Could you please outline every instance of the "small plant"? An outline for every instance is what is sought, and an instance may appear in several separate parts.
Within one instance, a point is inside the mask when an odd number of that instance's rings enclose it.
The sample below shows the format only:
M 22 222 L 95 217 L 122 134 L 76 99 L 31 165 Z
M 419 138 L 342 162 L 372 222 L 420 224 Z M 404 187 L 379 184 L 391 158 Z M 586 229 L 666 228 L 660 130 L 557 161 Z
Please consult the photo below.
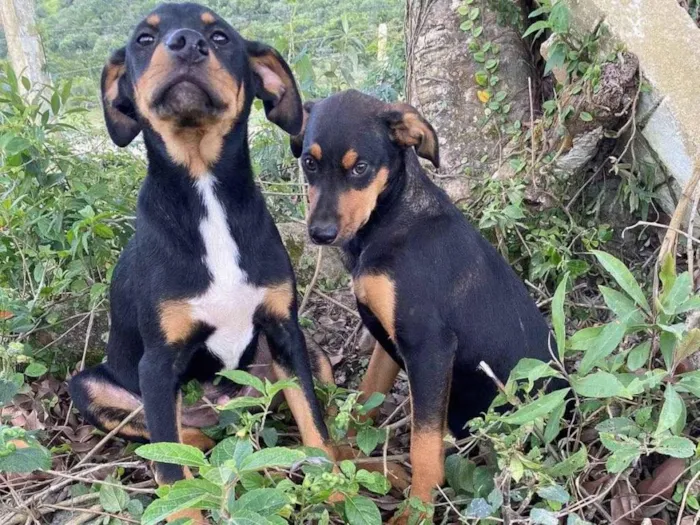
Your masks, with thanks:
M 286 388 L 296 388 L 296 381 L 286 380 L 277 382 L 263 381 L 241 370 L 221 372 L 229 380 L 254 388 L 260 397 L 237 397 L 220 408 L 226 412 L 236 412 L 230 429 L 235 435 L 220 442 L 207 458 L 200 450 L 187 445 L 168 443 L 149 444 L 138 448 L 136 453 L 143 458 L 197 469 L 197 477 L 177 482 L 170 487 L 163 487 L 158 490 L 159 498 L 145 510 L 142 519 L 143 525 L 154 524 L 179 510 L 194 508 L 210 512 L 215 523 L 247 522 L 264 523 L 306 523 L 314 519 L 321 523 L 329 523 L 331 513 L 335 513 L 351 524 L 381 524 L 381 515 L 372 500 L 360 494 L 360 488 L 378 494 L 386 494 L 390 488 L 388 480 L 380 474 L 357 469 L 354 463 L 344 460 L 335 472 L 323 451 L 303 447 L 295 448 L 276 446 L 278 438 L 275 428 L 270 425 L 270 406 L 275 396 Z M 326 401 L 338 405 L 340 409 L 331 426 L 337 434 L 344 434 L 350 422 L 357 420 L 353 408 L 365 412 L 381 403 L 383 396 L 363 406 L 356 404 L 356 394 L 347 395 L 339 389 L 331 389 L 326 394 Z M 378 444 L 369 437 L 361 437 L 371 425 L 364 422 L 358 438 L 358 444 L 365 443 L 363 450 L 370 452 Z M 343 502 L 328 503 L 332 495 L 343 495 Z
M 700 395 L 700 371 L 681 372 L 684 361 L 700 349 L 700 330 L 682 323 L 682 316 L 700 307 L 700 296 L 692 294 L 690 277 L 687 272 L 676 275 L 672 257 L 665 260 L 660 273 L 662 291 L 650 301 L 632 274 L 621 261 L 604 252 L 594 251 L 593 255 L 618 287 L 600 286 L 600 291 L 613 317 L 607 324 L 583 329 L 566 337 L 564 299 L 568 278 L 562 279 L 554 296 L 552 318 L 558 352 L 550 363 L 525 358 L 516 366 L 494 403 L 494 409 L 509 401 L 516 408 L 505 413 L 493 411 L 470 422 L 473 435 L 460 444 L 462 453 L 447 458 L 446 467 L 450 498 L 468 498 L 467 503 L 460 508 L 461 520 L 504 516 L 503 512 L 530 518 L 533 523 L 554 524 L 562 517 L 568 517 L 568 524 L 584 524 L 582 510 L 574 495 L 579 485 L 600 475 L 612 480 L 638 478 L 631 469 L 651 455 L 691 460 L 679 474 L 700 472 L 700 456 L 689 425 L 697 418 L 697 399 Z M 478 446 L 492 451 L 485 463 L 471 461 L 464 454 Z M 542 382 L 553 379 L 568 382 L 568 386 L 544 393 Z M 697 511 L 697 500 L 687 504 Z

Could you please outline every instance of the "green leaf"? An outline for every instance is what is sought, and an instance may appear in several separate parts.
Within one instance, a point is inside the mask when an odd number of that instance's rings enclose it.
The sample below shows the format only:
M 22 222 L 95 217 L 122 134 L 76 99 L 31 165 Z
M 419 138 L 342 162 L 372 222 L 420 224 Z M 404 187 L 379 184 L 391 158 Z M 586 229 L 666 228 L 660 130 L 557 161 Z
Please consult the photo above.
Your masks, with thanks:
M 388 479 L 378 472 L 371 472 L 361 469 L 356 473 L 355 478 L 356 481 L 367 489 L 375 493 L 383 495 L 387 494 L 391 488 L 391 484 Z
M 579 330 L 569 338 L 569 347 L 573 350 L 585 351 L 592 347 L 596 342 L 604 327 L 602 326 L 596 326 L 594 327 L 590 327 Z
M 277 393 L 283 390 L 288 389 L 299 389 L 299 385 L 296 378 L 286 378 L 278 381 L 266 387 L 267 393 L 270 398 L 274 397 Z
M 677 314 L 685 313 L 689 311 L 696 310 L 700 309 L 700 295 L 696 295 L 691 297 L 678 307 L 675 312 Z
M 678 344 L 675 349 L 673 362 L 677 364 L 680 363 L 697 351 L 700 347 L 700 329 L 694 328 L 688 332 Z
M 600 371 L 583 377 L 572 376 L 571 383 L 575 391 L 581 396 L 593 398 L 624 397 L 629 397 L 629 396 L 624 386 L 615 375 L 608 372 Z
M 616 282 L 635 302 L 647 312 L 650 312 L 650 308 L 646 298 L 641 288 L 635 279 L 633 275 L 620 260 L 605 252 L 594 250 L 592 252 L 596 257 L 600 263 Z
M 580 121 L 581 120 L 585 122 L 590 122 L 593 120 L 593 116 L 589 113 L 584 111 L 579 114 Z
M 198 467 L 210 465 L 202 451 L 193 446 L 177 443 L 170 443 L 162 442 L 143 445 L 136 449 L 136 454 L 143 458 L 154 461 L 185 466 Z
M 559 520 L 553 512 L 540 508 L 533 508 L 530 513 L 530 519 L 533 524 L 548 525 L 559 525 Z
M 385 396 L 383 393 L 375 392 L 362 404 L 362 408 L 358 411 L 363 415 L 368 413 L 372 410 L 380 406 L 384 402 Z
M 583 444 L 578 451 L 572 454 L 563 461 L 556 464 L 546 470 L 547 474 L 554 478 L 561 477 L 568 477 L 582 470 L 588 464 L 587 453 L 587 448 Z
M 554 409 L 548 419 L 544 434 L 544 440 L 546 444 L 551 443 L 556 437 L 560 431 L 566 405 L 565 403 L 562 403 Z
M 675 257 L 670 253 L 664 257 L 659 275 L 662 285 L 662 292 L 661 297 L 663 301 L 664 295 L 668 293 L 672 288 L 676 278 L 676 274 Z
M 51 455 L 48 450 L 37 446 L 31 446 L 27 448 L 18 448 L 13 452 L 6 456 L 0 457 L 0 472 L 13 473 L 29 473 L 38 470 L 47 470 L 51 468 Z
M 217 444 L 212 451 L 210 458 L 212 465 L 217 466 L 222 466 L 228 460 L 234 460 L 236 466 L 240 466 L 243 460 L 253 453 L 253 446 L 249 440 L 242 440 L 236 437 L 230 437 Z
M 48 369 L 43 363 L 37 362 L 33 362 L 25 369 L 24 374 L 28 377 L 36 378 L 40 377 L 46 373 Z
M 14 381 L 9 380 L 0 378 L 0 406 L 1 406 L 11 401 L 14 396 L 16 395 L 19 390 L 19 385 Z
M 692 284 L 690 276 L 688 272 L 684 272 L 676 278 L 671 289 L 666 294 L 665 290 L 660 299 L 660 303 L 664 313 L 671 315 L 675 313 L 688 299 L 692 291 Z
M 447 457 L 445 461 L 445 473 L 446 479 L 450 487 L 457 493 L 461 492 L 468 493 L 473 492 L 473 473 L 475 468 L 475 464 L 466 458 L 458 454 L 454 454 Z
M 514 413 L 500 417 L 501 421 L 508 424 L 517 425 L 521 425 L 532 422 L 536 418 L 542 417 L 548 414 L 561 403 L 563 402 L 570 389 L 568 388 L 562 390 L 558 390 L 545 395 L 527 404 L 522 406 Z
M 565 312 L 564 314 L 564 302 L 569 275 L 568 273 L 564 275 L 555 292 L 552 303 L 552 322 L 555 334 L 557 348 L 559 357 L 562 362 L 564 358 L 566 345 Z
M 606 466 L 609 472 L 614 473 L 618 473 L 624 470 L 635 460 L 641 455 L 641 444 L 635 439 L 622 436 L 617 440 L 612 434 L 600 433 L 600 439 L 604 446 L 613 453 L 611 454 L 606 462 Z
M 596 426 L 595 429 L 603 433 L 607 433 L 615 435 L 624 435 L 633 437 L 640 432 L 638 425 L 633 421 L 626 417 L 614 417 L 603 421 Z
M 530 25 L 527 29 L 523 34 L 523 38 L 524 38 L 538 31 L 541 31 L 550 27 L 549 21 L 545 20 L 539 20 Z
M 492 514 L 493 510 L 492 506 L 488 503 L 486 499 L 482 498 L 474 498 L 470 503 L 466 510 L 466 517 L 472 519 L 481 519 L 486 518 Z
M 264 398 L 260 397 L 256 398 L 247 396 L 243 396 L 241 397 L 236 397 L 229 401 L 224 406 L 220 407 L 220 410 L 238 410 L 246 408 L 257 407 L 264 407 L 266 403 Z
M 638 345 L 631 350 L 630 351 L 627 358 L 627 366 L 630 371 L 635 371 L 641 368 L 647 364 L 649 358 L 651 347 L 651 341 L 647 340 Z
M 379 443 L 383 433 L 381 430 L 371 427 L 365 427 L 357 433 L 357 444 L 361 451 L 366 455 L 370 455 Z
M 280 511 L 289 503 L 289 499 L 285 493 L 279 489 L 269 488 L 261 488 L 242 494 L 239 499 L 234 502 L 231 508 L 231 512 L 247 511 L 254 512 L 266 516 L 276 514 Z
M 562 487 L 558 485 L 550 485 L 552 486 L 542 487 L 537 490 L 537 494 L 544 499 L 558 503 L 565 504 L 569 502 L 570 496 L 566 490 Z
M 226 523 L 228 525 L 271 525 L 269 520 L 257 513 L 245 510 L 240 510 L 232 513 Z
M 655 451 L 662 454 L 677 458 L 687 458 L 692 457 L 695 453 L 695 446 L 692 441 L 684 437 L 673 436 L 671 437 L 663 438 L 658 441 L 655 446 Z
M 644 320 L 642 314 L 637 308 L 635 304 L 627 295 L 606 286 L 599 286 L 599 288 L 609 309 L 619 318 L 628 318 L 630 324 L 641 324 Z
M 225 377 L 235 383 L 246 386 L 250 386 L 260 393 L 265 394 L 265 387 L 263 381 L 257 377 L 243 370 L 226 370 L 218 373 L 218 375 Z
M 169 496 L 165 498 L 159 499 L 151 503 L 142 515 L 141 520 L 141 525 L 155 525 L 176 512 L 186 509 L 192 508 L 206 497 L 201 494 L 190 494 L 182 493 L 172 497 Z
M 680 392 L 688 392 L 692 394 L 696 397 L 700 397 L 700 371 L 689 372 L 691 373 L 682 374 L 679 378 L 679 382 L 675 386 L 676 390 Z
M 614 351 L 618 347 L 625 335 L 626 327 L 624 320 L 617 319 L 605 325 L 595 343 L 591 343 L 589 349 L 585 352 L 582 360 L 579 366 L 579 372 L 586 375 L 593 367 L 602 365 L 604 359 Z
M 350 497 L 345 499 L 344 506 L 345 517 L 349 525 L 381 525 L 382 522 L 379 510 L 373 501 L 363 496 L 357 496 Z
M 660 413 L 658 425 L 656 431 L 657 434 L 674 427 L 683 413 L 684 403 L 681 397 L 675 390 L 672 385 L 667 384 L 664 393 L 664 403 Z
M 100 488 L 99 496 L 100 504 L 105 511 L 111 513 L 118 513 L 126 509 L 129 502 L 129 498 L 125 490 L 121 488 L 110 484 L 110 485 L 103 484 Z
M 288 468 L 299 462 L 306 458 L 306 454 L 302 451 L 281 447 L 271 447 L 255 453 L 243 460 L 239 470 L 244 471 L 255 471 L 267 468 Z
M 486 71 L 480 70 L 475 73 L 475 79 L 478 85 L 482 87 L 486 87 L 488 84 L 488 74 Z
M 269 447 L 273 447 L 277 445 L 278 439 L 278 432 L 276 428 L 272 427 L 264 427 L 260 433 L 266 446 Z
M 568 32 L 569 28 L 569 10 L 566 2 L 560 0 L 553 4 L 548 19 L 551 25 L 551 29 L 555 33 L 563 34 Z

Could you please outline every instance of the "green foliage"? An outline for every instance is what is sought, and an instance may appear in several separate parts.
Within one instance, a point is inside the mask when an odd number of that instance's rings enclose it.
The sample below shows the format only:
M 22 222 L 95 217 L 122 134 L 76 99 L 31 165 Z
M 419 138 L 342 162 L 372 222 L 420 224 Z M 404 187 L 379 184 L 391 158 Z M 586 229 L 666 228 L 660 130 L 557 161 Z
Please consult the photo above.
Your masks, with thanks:
M 470 421 L 473 437 L 467 438 L 465 448 L 480 446 L 495 453 L 493 459 L 478 463 L 459 455 L 448 456 L 445 464 L 447 482 L 455 498 L 468 498 L 459 510 L 465 518 L 501 517 L 499 511 L 508 493 L 512 505 L 538 496 L 543 502 L 530 507 L 530 517 L 533 523 L 559 523 L 558 518 L 568 514 L 566 506 L 577 504 L 571 499 L 592 455 L 604 463 L 608 473 L 617 475 L 651 455 L 700 459 L 692 432 L 692 422 L 697 419 L 697 398 L 700 393 L 700 371 L 677 373 L 678 365 L 700 347 L 700 330 L 687 327 L 680 317 L 700 300 L 692 292 L 687 271 L 677 275 L 671 256 L 663 262 L 660 273 L 662 288 L 658 297 L 651 301 L 639 283 L 621 261 L 604 252 L 594 251 L 595 256 L 616 288 L 600 287 L 612 317 L 606 325 L 585 328 L 567 337 L 562 334 L 562 320 L 565 315 L 563 295 L 568 279 L 563 279 L 555 295 L 553 316 L 557 340 L 561 341 L 559 359 L 550 364 L 531 359 L 523 359 L 511 373 L 503 391 L 494 402 L 493 409 L 509 401 L 515 407 L 504 414 L 491 410 L 483 417 Z M 545 393 L 542 381 L 551 377 L 565 379 L 570 385 Z M 565 404 L 570 407 L 566 418 L 577 423 L 568 432 L 560 433 Z M 580 432 L 587 428 L 595 428 L 597 439 L 583 439 Z M 504 483 L 512 483 L 505 494 L 502 485 L 493 486 L 494 475 Z M 579 365 L 563 367 L 563 361 Z M 585 523 L 577 517 L 569 523 Z M 668 340 L 664 345 L 657 345 L 664 337 Z M 512 482 L 503 477 L 506 471 Z
M 71 101 L 71 83 L 60 83 L 55 88 L 33 89 L 26 78 L 18 79 L 8 66 L 0 74 L 0 183 L 0 229 L 8 233 L 0 238 L 0 332 L 15 338 L 46 324 L 57 324 L 60 320 L 58 304 L 69 301 L 75 310 L 94 308 L 104 299 L 109 277 L 117 255 L 132 231 L 128 215 L 133 212 L 135 192 L 141 168 L 140 163 L 130 156 L 107 153 L 80 154 L 74 150 L 82 142 L 87 146 L 90 140 L 73 125 L 82 110 Z M 45 371 L 39 364 L 30 364 L 27 374 L 37 377 Z M 28 91 L 28 95 L 20 96 L 20 82 Z M 32 346 L 25 342 L 24 351 L 31 356 Z
M 230 430 L 236 434 L 223 440 L 214 448 L 208 458 L 199 450 L 191 446 L 174 443 L 162 443 L 143 445 L 136 450 L 137 454 L 146 459 L 185 466 L 198 469 L 196 478 L 176 482 L 170 487 L 162 487 L 158 492 L 159 498 L 145 510 L 142 520 L 143 524 L 154 524 L 171 514 L 183 509 L 194 508 L 209 511 L 215 523 L 247 522 L 256 523 L 304 523 L 334 513 L 340 515 L 350 524 L 381 524 L 380 511 L 371 499 L 359 494 L 361 488 L 377 494 L 386 494 L 390 487 L 389 482 L 380 474 L 357 469 L 351 461 L 343 461 L 337 471 L 331 471 L 332 465 L 323 452 L 315 449 L 274 446 L 260 449 L 259 437 L 266 422 L 270 420 L 269 407 L 274 397 L 285 388 L 296 388 L 295 382 L 286 380 L 275 383 L 265 382 L 243 371 L 228 371 L 221 374 L 235 382 L 252 387 L 260 393 L 260 397 L 236 398 L 244 401 L 227 403 L 221 410 L 239 413 L 239 425 Z M 366 411 L 382 401 L 375 397 L 366 407 L 352 405 L 354 409 Z M 301 474 L 301 482 L 295 483 L 286 477 L 287 470 Z M 342 503 L 330 504 L 329 499 L 333 494 L 345 496 Z M 341 394 L 334 391 L 328 399 L 338 399 Z

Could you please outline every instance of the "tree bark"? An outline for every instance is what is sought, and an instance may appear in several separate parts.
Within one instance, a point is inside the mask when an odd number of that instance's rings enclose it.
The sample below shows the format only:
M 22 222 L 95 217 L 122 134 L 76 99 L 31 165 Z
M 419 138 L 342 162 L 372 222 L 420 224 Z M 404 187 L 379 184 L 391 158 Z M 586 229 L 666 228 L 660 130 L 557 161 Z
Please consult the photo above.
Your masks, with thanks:
M 406 54 L 407 60 L 406 83 L 407 101 L 418 109 L 436 128 L 439 138 L 442 165 L 437 181 L 455 201 L 469 196 L 470 178 L 490 175 L 498 169 L 506 139 L 502 138 L 493 122 L 483 124 L 484 106 L 477 97 L 478 86 L 474 74 L 484 66 L 476 62 L 468 48 L 472 35 L 460 29 L 461 18 L 456 9 L 463 3 L 458 0 L 406 0 Z M 471 5 L 480 8 L 479 24 L 484 27 L 479 41 L 500 45 L 498 75 L 500 82 L 493 90 L 506 91 L 512 107 L 508 117 L 511 122 L 520 119 L 529 120 L 529 108 L 528 77 L 534 75 L 529 52 L 520 36 L 521 29 L 497 24 L 497 12 L 490 7 L 490 2 L 478 0 Z
M 50 84 L 50 79 L 45 69 L 45 56 L 40 36 L 36 28 L 34 0 L 0 0 L 0 20 L 3 25 L 6 37 L 10 62 L 16 74 L 26 76 L 33 84 Z

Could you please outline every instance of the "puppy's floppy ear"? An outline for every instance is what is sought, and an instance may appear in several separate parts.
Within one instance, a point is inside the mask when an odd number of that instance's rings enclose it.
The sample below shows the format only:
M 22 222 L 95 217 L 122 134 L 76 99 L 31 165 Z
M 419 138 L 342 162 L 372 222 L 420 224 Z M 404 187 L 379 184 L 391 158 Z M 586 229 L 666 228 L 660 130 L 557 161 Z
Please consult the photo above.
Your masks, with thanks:
M 250 63 L 254 73 L 255 81 L 255 95 L 262 100 L 268 120 L 274 123 L 291 135 L 295 135 L 300 132 L 303 122 L 303 113 L 301 100 L 294 77 L 287 63 L 275 49 L 259 42 L 247 41 L 246 45 Z
M 304 136 L 309 116 L 315 103 L 314 101 L 307 101 L 303 106 L 303 118 L 302 127 L 299 133 L 290 137 L 290 147 L 294 157 L 299 158 L 302 152 Z
M 125 57 L 126 59 L 125 47 L 114 52 L 103 69 L 101 80 L 101 90 L 105 120 L 109 134 L 116 145 L 120 147 L 124 147 L 131 143 L 141 130 L 133 102 L 126 93 L 127 87 Z
M 420 156 L 431 161 L 436 168 L 440 166 L 439 153 L 439 147 L 437 135 L 431 124 L 419 114 L 417 110 L 409 104 L 399 103 L 389 105 L 386 111 L 380 116 L 388 123 L 392 140 L 403 147 L 415 147 L 416 153 Z

